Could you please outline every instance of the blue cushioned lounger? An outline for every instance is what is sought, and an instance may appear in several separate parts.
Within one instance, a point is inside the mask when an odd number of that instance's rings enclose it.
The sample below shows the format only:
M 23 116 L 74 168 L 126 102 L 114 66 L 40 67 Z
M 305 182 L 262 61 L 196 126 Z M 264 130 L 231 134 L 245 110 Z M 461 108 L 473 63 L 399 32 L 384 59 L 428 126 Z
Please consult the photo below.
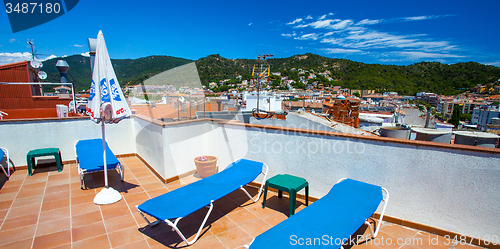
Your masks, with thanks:
M 10 172 L 9 161 L 10 161 L 9 157 L 9 153 L 7 149 L 2 147 L 0 147 L 0 163 L 3 159 L 5 154 L 6 158 L 7 171 L 6 172 L 3 166 L 4 165 L 0 165 L 0 166 L 7 177 L 10 177 Z
M 102 143 L 102 139 L 92 139 L 88 140 L 80 140 L 75 143 L 75 152 L 78 169 L 80 180 L 81 188 L 83 188 L 83 180 L 84 174 L 89 173 L 96 172 L 104 170 L 103 149 Z M 124 172 L 123 167 L 119 161 L 110 149 L 106 141 L 106 161 L 108 170 L 113 170 L 118 168 L 122 182 Z
M 255 202 L 259 199 L 262 191 L 262 183 L 258 194 L 255 199 L 242 187 L 254 180 L 262 173 L 264 176 L 264 183 L 268 171 L 268 167 L 265 163 L 244 159 L 240 159 L 231 164 L 221 172 L 208 177 L 149 200 L 136 207 L 147 222 L 151 224 L 143 213 L 147 214 L 155 218 L 159 221 L 163 221 L 172 227 L 188 245 L 194 243 L 198 237 L 213 208 L 213 202 L 230 193 L 240 188 Z M 192 241 L 188 241 L 176 226 L 179 220 L 196 211 L 204 207 L 210 208 L 195 237 Z
M 312 244 L 314 248 L 318 247 L 333 248 L 341 248 L 343 243 L 360 228 L 363 224 L 367 224 L 370 229 L 373 238 L 377 235 L 385 210 L 389 196 L 387 190 L 381 187 L 350 179 L 345 179 L 334 185 L 328 194 L 296 214 L 255 238 L 249 248 L 253 249 L 266 248 L 295 248 Z M 384 204 L 378 224 L 375 233 L 372 229 L 367 220 L 375 211 L 383 200 Z M 382 191 L 386 192 L 386 197 L 384 198 Z

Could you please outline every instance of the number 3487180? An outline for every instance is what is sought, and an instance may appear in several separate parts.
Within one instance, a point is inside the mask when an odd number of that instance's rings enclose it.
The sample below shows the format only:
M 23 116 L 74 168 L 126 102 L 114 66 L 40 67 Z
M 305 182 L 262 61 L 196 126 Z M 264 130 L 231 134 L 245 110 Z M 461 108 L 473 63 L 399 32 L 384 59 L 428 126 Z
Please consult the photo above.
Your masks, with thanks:
M 30 13 L 42 13 L 40 14 L 47 13 L 47 14 L 54 13 L 58 14 L 61 10 L 61 5 L 58 3 L 18 3 L 14 5 L 15 4 L 9 3 L 5 3 L 6 11 L 9 14 L 13 12 L 17 13 L 21 13 L 25 14 Z

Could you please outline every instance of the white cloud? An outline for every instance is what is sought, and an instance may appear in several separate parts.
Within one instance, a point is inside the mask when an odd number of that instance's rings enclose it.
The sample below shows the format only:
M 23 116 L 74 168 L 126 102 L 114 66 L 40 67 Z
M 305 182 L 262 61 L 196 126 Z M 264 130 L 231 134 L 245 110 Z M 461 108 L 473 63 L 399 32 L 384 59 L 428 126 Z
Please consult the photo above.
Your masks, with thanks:
M 331 16 L 334 15 L 334 14 L 330 12 L 330 13 L 323 15 L 318 18 L 318 20 L 322 20 L 326 18 L 327 16 Z
M 31 60 L 31 53 L 27 52 L 21 53 L 22 52 L 17 52 L 15 53 L 0 53 L 0 64 L 6 64 L 24 61 L 27 60 Z
M 329 33 L 325 33 L 321 42 L 333 45 L 336 45 L 348 48 L 379 49 L 417 49 L 427 53 L 434 52 L 446 52 L 459 49 L 456 46 L 452 45 L 447 41 L 435 41 L 422 38 L 425 35 L 395 35 L 384 32 L 363 28 L 360 29 L 350 29 L 337 32 L 335 37 L 334 35 Z
M 78 47 L 81 48 L 79 47 L 83 47 L 86 45 L 75 44 L 71 46 Z
M 297 36 L 296 35 L 296 33 L 294 32 L 290 34 L 288 34 L 282 33 L 281 36 L 288 37 L 288 38 L 293 37 Z
M 495 66 L 500 67 L 500 61 L 496 61 L 498 62 L 486 62 L 482 63 L 482 64 Z
M 416 16 L 414 17 L 407 17 L 403 18 L 403 20 L 410 21 L 414 21 L 423 20 L 437 18 L 437 16 Z
M 419 51 L 402 51 L 400 52 L 395 52 L 401 56 L 405 57 L 410 60 L 433 59 L 437 59 L 456 58 L 463 58 L 464 56 L 450 54 L 438 53 L 430 53 Z
M 45 61 L 55 58 L 57 58 L 57 56 L 53 55 L 51 55 L 43 59 L 40 58 L 41 61 Z
M 331 26 L 333 27 L 330 28 L 338 30 L 339 29 L 344 29 L 352 24 L 354 22 L 351 20 L 345 20 L 341 21 Z
M 88 57 L 90 57 L 90 52 L 84 52 L 86 53 L 81 53 L 81 56 Z
M 337 19 L 337 20 L 326 19 L 328 20 L 322 20 L 318 21 L 308 24 L 301 25 L 295 26 L 295 28 L 299 28 L 308 27 L 308 26 L 312 27 L 316 29 L 321 28 L 326 28 L 330 26 L 332 22 L 339 21 L 341 21 Z
M 287 23 L 287 25 L 291 25 L 302 22 L 304 20 L 300 18 L 295 19 L 294 21 Z
M 351 25 L 353 20 L 328 19 L 324 20 L 320 20 L 307 24 L 303 24 L 295 26 L 293 27 L 296 28 L 300 28 L 311 27 L 317 29 L 323 29 L 321 28 L 329 29 L 333 29 L 337 30 L 344 29 Z
M 248 26 L 250 26 L 254 23 L 249 23 Z
M 350 53 L 358 53 L 363 52 L 362 50 L 354 49 L 335 48 L 327 48 L 323 50 L 329 54 L 336 54 L 343 53 L 341 54 Z
M 17 40 L 13 38 L 8 41 L 11 43 L 13 43 Z
M 416 41 L 411 39 L 406 39 L 406 36 L 392 35 L 384 32 L 361 30 L 350 32 L 344 39 L 350 41 L 350 46 L 361 48 L 374 47 L 380 47 L 401 46 L 410 44 Z
M 316 40 L 318 39 L 318 35 L 314 33 L 309 33 L 311 34 L 305 34 L 299 37 L 295 37 L 294 39 L 301 40 Z
M 310 20 L 308 15 L 304 20 L 300 18 L 286 24 L 293 25 L 292 28 L 305 30 L 300 35 L 283 33 L 282 36 L 298 40 L 309 41 L 313 42 L 318 40 L 327 47 L 322 49 L 327 53 L 361 53 L 374 55 L 384 60 L 415 60 L 424 59 L 443 60 L 449 58 L 459 58 L 464 56 L 457 55 L 461 48 L 446 40 L 440 40 L 430 37 L 425 34 L 416 34 L 409 32 L 400 32 L 382 31 L 374 29 L 372 25 L 383 23 L 389 24 L 397 22 L 419 21 L 439 18 L 448 16 L 450 15 L 439 15 L 404 17 L 400 17 L 385 19 L 364 19 L 359 21 L 350 19 L 341 19 L 327 18 L 334 13 L 329 13 Z M 389 54 L 394 58 L 382 58 Z M 311 29 L 315 29 L 314 33 L 309 32 Z
M 344 43 L 344 39 L 342 38 L 325 38 L 320 41 L 322 43 L 327 43 L 333 45 L 343 45 Z
M 314 18 L 310 15 L 306 16 L 308 17 L 305 17 L 306 20 L 311 19 L 312 19 Z
M 365 19 L 357 23 L 355 24 L 357 25 L 371 25 L 380 23 L 383 20 L 375 20 Z
M 31 61 L 32 57 L 31 53 L 27 52 L 17 52 L 13 53 L 0 53 L 0 63 L 1 65 L 6 64 L 24 61 Z M 55 58 L 57 58 L 58 57 L 54 55 L 50 55 L 50 56 L 42 58 L 38 58 L 39 60 L 44 61 Z

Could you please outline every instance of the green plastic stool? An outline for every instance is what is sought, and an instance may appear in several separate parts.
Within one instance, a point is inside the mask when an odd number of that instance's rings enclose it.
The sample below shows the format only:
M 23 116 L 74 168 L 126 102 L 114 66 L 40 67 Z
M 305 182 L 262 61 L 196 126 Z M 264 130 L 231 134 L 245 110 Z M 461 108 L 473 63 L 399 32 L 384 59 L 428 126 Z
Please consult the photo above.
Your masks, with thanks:
M 308 182 L 303 178 L 298 177 L 286 174 L 279 174 L 267 180 L 265 184 L 264 195 L 264 199 L 262 204 L 262 208 L 265 208 L 268 187 L 274 188 L 278 190 L 278 197 L 282 199 L 283 191 L 289 193 L 289 217 L 292 216 L 295 212 L 296 193 L 305 187 L 305 196 L 306 206 L 308 206 L 308 195 L 309 189 Z
M 32 168 L 34 171 L 35 163 L 35 157 L 48 156 L 54 156 L 57 164 L 58 169 L 58 173 L 62 171 L 62 162 L 60 152 L 61 151 L 57 148 L 46 148 L 42 149 L 38 149 L 32 150 L 28 152 L 27 157 L 28 170 L 29 176 L 32 176 Z

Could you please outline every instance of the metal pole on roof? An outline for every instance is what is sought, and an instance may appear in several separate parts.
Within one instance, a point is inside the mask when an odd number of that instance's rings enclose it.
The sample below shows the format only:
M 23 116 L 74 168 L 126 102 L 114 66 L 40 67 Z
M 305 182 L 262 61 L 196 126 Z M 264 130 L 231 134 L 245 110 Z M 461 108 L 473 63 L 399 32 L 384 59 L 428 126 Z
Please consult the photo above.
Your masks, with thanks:
M 77 113 L 76 105 L 75 96 L 74 90 L 73 83 L 69 83 L 71 84 L 72 96 L 73 100 L 74 108 L 75 113 Z

